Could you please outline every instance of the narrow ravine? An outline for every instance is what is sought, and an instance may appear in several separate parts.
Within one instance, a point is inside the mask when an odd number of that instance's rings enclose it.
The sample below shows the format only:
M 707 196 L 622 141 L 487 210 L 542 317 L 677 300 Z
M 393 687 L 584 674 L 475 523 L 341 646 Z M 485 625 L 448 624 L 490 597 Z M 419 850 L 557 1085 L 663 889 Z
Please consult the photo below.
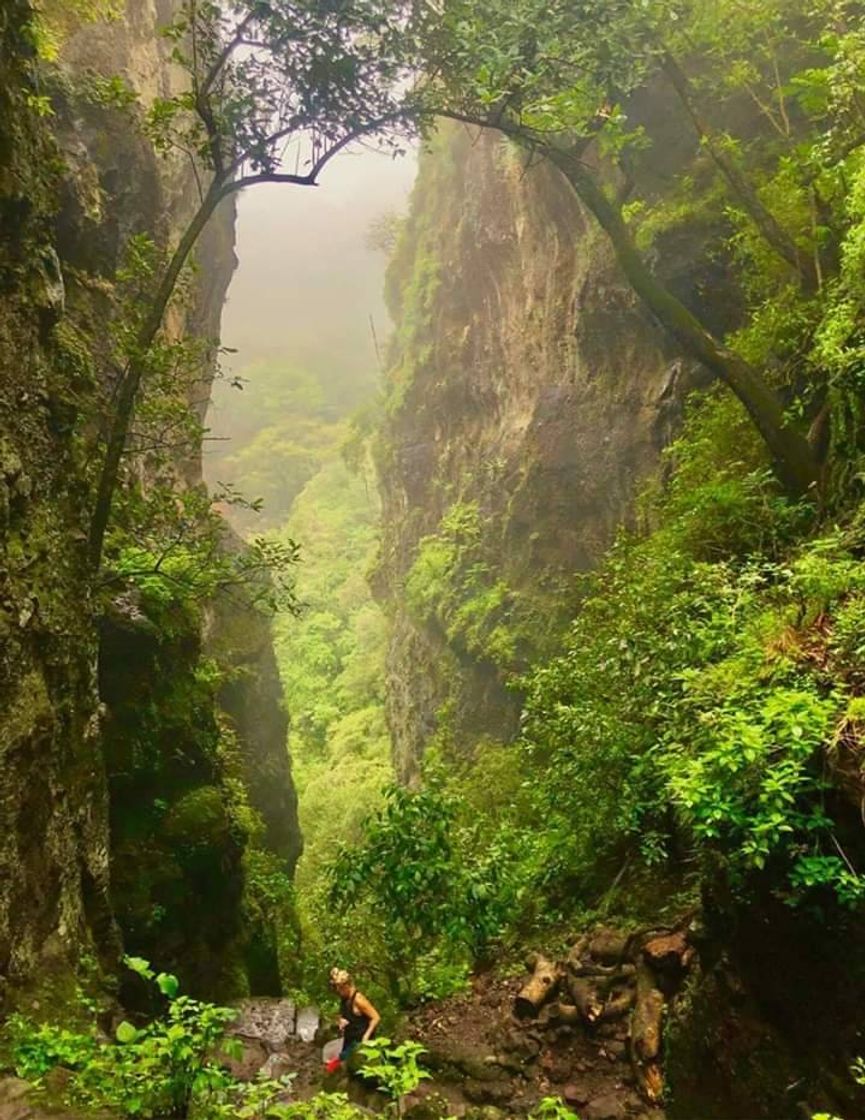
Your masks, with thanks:
M 865 1115 L 865 284 L 865 36 L 857 0 L 435 0 L 5 0 L 0 6 L 0 1120 L 796 1120 L 856 1120 Z

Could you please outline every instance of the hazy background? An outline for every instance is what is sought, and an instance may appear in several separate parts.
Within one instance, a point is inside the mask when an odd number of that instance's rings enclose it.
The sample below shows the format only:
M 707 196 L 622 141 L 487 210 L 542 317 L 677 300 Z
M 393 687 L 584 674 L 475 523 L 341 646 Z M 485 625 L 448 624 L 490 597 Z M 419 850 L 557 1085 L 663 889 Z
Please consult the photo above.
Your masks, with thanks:
M 304 417 L 317 416 L 324 422 L 343 419 L 375 391 L 380 373 L 369 319 L 383 344 L 390 328 L 382 297 L 386 255 L 365 244 L 372 221 L 388 212 L 404 213 L 417 166 L 414 154 L 396 159 L 376 151 L 360 149 L 337 157 L 326 170 L 318 187 L 260 186 L 244 193 L 239 200 L 237 228 L 238 269 L 231 284 L 222 324 L 222 344 L 238 351 L 223 360 L 228 372 L 245 378 L 243 391 L 230 388 L 229 379 L 216 383 L 208 419 L 213 438 L 232 441 L 205 444 L 205 474 L 210 485 L 229 480 L 242 487 L 259 482 L 257 469 L 248 469 L 253 458 L 272 455 L 278 426 L 280 444 L 304 440 Z M 298 490 L 289 461 L 285 466 L 287 487 Z M 270 434 L 256 450 L 250 444 L 266 430 Z M 273 517 L 285 512 L 285 502 L 272 509 Z
M 294 570 L 296 596 L 303 606 L 301 617 L 279 613 L 273 622 L 274 647 L 292 724 L 290 740 L 305 848 L 297 873 L 301 912 L 312 892 L 325 881 L 322 870 L 344 842 L 358 838 L 361 819 L 378 806 L 392 774 L 390 740 L 383 711 L 387 625 L 365 579 L 378 549 L 379 507 L 377 490 L 367 472 L 349 470 L 340 451 L 351 431 L 350 416 L 375 396 L 381 377 L 369 318 L 383 347 L 391 326 L 381 297 L 388 254 L 366 244 L 371 224 L 387 212 L 404 213 L 416 166 L 415 157 L 394 160 L 375 152 L 363 151 L 334 160 L 318 188 L 259 187 L 240 198 L 237 230 L 238 269 L 230 288 L 221 341 L 239 352 L 226 358 L 230 372 L 245 379 L 242 391 L 230 387 L 229 378 L 216 383 L 209 419 L 211 435 L 231 440 L 205 444 L 205 472 L 212 489 L 221 481 L 266 504 L 260 515 L 236 506 L 225 510 L 238 531 L 301 543 L 301 561 Z

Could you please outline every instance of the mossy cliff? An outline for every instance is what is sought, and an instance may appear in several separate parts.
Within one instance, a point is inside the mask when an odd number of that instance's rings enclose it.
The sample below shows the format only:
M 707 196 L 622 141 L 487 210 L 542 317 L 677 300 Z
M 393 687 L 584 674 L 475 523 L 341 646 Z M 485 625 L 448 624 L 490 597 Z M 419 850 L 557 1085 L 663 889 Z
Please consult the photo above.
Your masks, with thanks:
M 31 14 L 27 3 L 10 3 L 0 13 L 0 191 L 2 306 L 0 313 L 0 423 L 2 427 L 2 658 L 0 744 L 0 973 L 6 986 L 32 977 L 45 957 L 82 949 L 95 935 L 104 949 L 113 947 L 108 900 L 107 804 L 95 684 L 97 641 L 85 565 L 86 461 L 74 429 L 92 382 L 88 348 L 64 316 L 64 286 L 56 246 L 55 209 L 63 171 L 55 144 L 33 109 L 34 88 L 26 32 Z
M 392 617 L 387 701 L 400 775 L 411 784 L 425 751 L 446 762 L 474 754 L 475 766 L 431 767 L 434 782 L 453 769 L 453 788 L 515 791 L 517 843 L 509 865 L 525 860 L 530 891 L 515 894 L 521 919 L 537 889 L 539 922 L 585 909 L 619 907 L 629 921 L 667 924 L 664 905 L 677 910 L 694 952 L 691 975 L 666 1014 L 664 1052 L 668 1115 L 686 1117 L 862 1115 L 861 1089 L 849 1072 L 860 1051 L 862 910 L 805 878 L 811 893 L 791 891 L 777 847 L 743 871 L 740 823 L 764 832 L 762 782 L 797 749 L 801 728 L 771 733 L 768 751 L 754 763 L 746 810 L 730 791 L 731 762 L 759 721 L 747 711 L 747 689 L 788 718 L 796 718 L 777 651 L 815 646 L 822 653 L 797 682 L 825 704 L 824 688 L 848 695 L 851 671 L 822 651 L 841 639 L 850 586 L 837 594 L 838 627 L 816 589 L 778 616 L 779 641 L 771 629 L 791 563 L 820 565 L 827 543 L 808 539 L 811 512 L 778 504 L 779 515 L 793 514 L 775 545 L 755 544 L 746 531 L 771 532 L 774 489 L 761 450 L 721 392 L 695 403 L 673 457 L 660 452 L 681 427 L 682 401 L 701 373 L 680 361 L 622 281 L 605 243 L 559 178 L 494 137 L 448 128 L 424 155 L 412 204 L 391 266 L 388 290 L 396 323 L 377 449 L 384 508 L 382 546 L 373 586 Z M 640 240 L 655 272 L 722 337 L 743 320 L 743 300 L 724 263 L 729 232 L 704 251 L 714 213 L 675 196 L 676 173 L 702 157 L 670 112 L 665 142 L 646 154 L 662 222 Z M 821 808 L 834 822 L 825 862 L 861 879 L 861 788 L 842 806 L 833 771 L 847 717 L 820 730 L 810 762 Z M 732 646 L 744 651 L 753 632 L 758 660 L 723 663 L 712 644 L 693 654 L 705 608 L 710 632 L 728 616 L 702 602 L 713 578 L 733 574 Z M 504 784 L 483 739 L 516 739 L 521 698 L 508 687 L 530 665 L 522 736 L 507 757 L 514 786 Z M 751 632 L 739 609 L 754 568 L 735 564 L 745 556 L 777 571 Z M 740 718 L 710 781 L 701 729 L 722 726 L 724 704 Z M 678 624 L 678 562 L 699 563 L 687 622 Z M 713 516 L 730 511 L 755 479 L 760 497 L 754 516 L 723 516 L 713 544 Z M 618 528 L 643 516 L 645 528 L 607 552 Z M 654 783 L 665 765 L 678 790 L 672 798 Z M 651 851 L 655 826 L 671 839 L 661 855 Z M 504 839 L 491 812 L 477 833 Z M 859 538 L 851 533 L 850 569 L 861 570 Z M 628 186 L 610 170 L 607 184 L 626 196 Z M 569 617 L 577 619 L 564 641 L 555 641 Z M 695 684 L 701 671 L 713 682 L 703 693 Z M 810 833 L 798 852 L 819 851 Z M 779 835 L 796 834 L 782 813 Z M 651 94 L 642 108 L 664 111 Z M 694 718 L 688 727 L 675 722 L 687 710 Z M 468 845 L 467 865 L 483 865 Z
M 466 746 L 485 734 L 508 739 L 514 731 L 519 705 L 504 683 L 546 648 L 569 614 L 574 573 L 591 569 L 629 514 L 638 486 L 658 465 L 659 452 L 675 429 L 683 386 L 695 380 L 622 281 L 602 234 L 588 222 L 565 181 L 547 166 L 531 162 L 499 137 L 452 127 L 443 129 L 423 157 L 413 200 L 388 273 L 388 296 L 397 327 L 392 341 L 385 410 L 377 448 L 384 509 L 381 559 L 373 575 L 374 589 L 393 614 L 388 677 L 388 709 L 399 773 L 410 776 L 433 734 Z M 667 269 L 692 296 L 699 284 L 692 246 L 670 252 Z
M 31 6 L 16 0 L 0 12 L 0 490 L 3 650 L 0 683 L 0 977 L 9 994 L 43 976 L 50 958 L 61 972 L 95 949 L 107 966 L 116 961 L 121 941 L 175 967 L 200 991 L 226 993 L 246 990 L 251 967 L 258 987 L 275 985 L 275 956 L 250 966 L 251 942 L 271 937 L 260 913 L 239 936 L 241 906 L 248 906 L 253 848 L 281 874 L 290 874 L 300 844 L 285 748 L 281 694 L 272 666 L 267 623 L 252 612 L 210 605 L 165 625 L 132 601 L 96 596 L 84 556 L 93 487 L 95 415 L 109 341 L 105 332 L 114 306 L 113 285 L 131 234 L 148 233 L 162 246 L 176 237 L 195 204 L 195 184 L 180 164 L 159 160 L 132 117 L 92 96 L 89 74 L 122 75 L 146 104 L 174 81 L 157 28 L 170 16 L 170 5 L 131 0 L 119 21 L 64 28 L 66 39 L 57 64 L 36 66 Z M 226 209 L 203 235 L 185 328 L 207 339 L 216 337 L 224 294 L 234 266 L 232 210 Z M 175 468 L 178 478 L 193 485 L 200 479 L 198 455 L 185 449 Z M 232 649 L 231 627 L 242 626 L 242 672 Z M 241 712 L 251 702 L 263 715 L 252 732 Z

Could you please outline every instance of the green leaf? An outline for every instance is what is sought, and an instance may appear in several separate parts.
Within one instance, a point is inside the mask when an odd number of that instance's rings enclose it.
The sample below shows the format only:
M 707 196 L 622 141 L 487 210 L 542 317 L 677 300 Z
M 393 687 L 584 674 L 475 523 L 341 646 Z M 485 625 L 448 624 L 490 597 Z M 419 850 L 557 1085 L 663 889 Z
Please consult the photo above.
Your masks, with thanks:
M 124 962 L 127 967 L 139 975 L 148 980 L 153 979 L 154 974 L 148 961 L 140 957 L 128 956 L 124 956 Z
M 117 1026 L 115 1033 L 117 1039 L 120 1043 L 127 1044 L 134 1042 L 138 1037 L 138 1031 L 132 1024 L 125 1020 Z
M 160 973 L 156 978 L 156 983 L 163 995 L 170 999 L 174 999 L 178 995 L 179 985 L 178 979 L 174 975 L 166 973 Z

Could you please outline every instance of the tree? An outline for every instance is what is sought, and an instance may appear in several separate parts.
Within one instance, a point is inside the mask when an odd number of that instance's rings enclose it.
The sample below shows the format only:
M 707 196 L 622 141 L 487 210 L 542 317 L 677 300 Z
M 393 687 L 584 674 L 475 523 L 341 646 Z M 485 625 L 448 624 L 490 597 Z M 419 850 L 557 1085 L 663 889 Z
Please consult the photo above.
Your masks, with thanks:
M 728 192 L 728 210 L 741 216 L 749 238 L 759 240 L 778 265 L 777 289 L 794 281 L 804 302 L 825 282 L 826 263 L 819 252 L 832 233 L 821 210 L 832 209 L 832 198 L 816 197 L 815 184 L 827 166 L 854 153 L 862 139 L 855 97 L 844 93 L 839 75 L 849 5 L 837 0 L 807 6 L 796 0 L 761 0 L 757 4 L 682 2 L 675 0 L 624 0 L 615 4 L 495 0 L 482 6 L 463 0 L 446 0 L 429 18 L 424 34 L 428 71 L 436 77 L 425 93 L 430 111 L 475 125 L 497 129 L 556 166 L 607 234 L 623 272 L 637 294 L 684 351 L 722 379 L 743 403 L 771 453 L 779 481 L 794 496 L 812 493 L 819 475 L 818 457 L 769 376 L 706 327 L 649 266 L 624 215 L 621 196 L 634 188 L 630 172 L 641 150 L 654 140 L 643 129 L 629 128 L 627 109 L 651 84 L 669 83 L 691 122 L 696 140 L 713 162 Z M 745 94 L 757 105 L 759 134 L 745 143 L 725 134 L 712 123 L 711 108 Z M 789 224 L 765 201 L 774 177 L 789 173 L 793 169 Z M 699 84 L 689 79 L 680 56 L 696 57 L 702 70 Z M 825 144 L 828 116 L 832 123 L 835 154 Z M 613 171 L 617 163 L 629 171 L 616 182 Z
M 383 0 L 231 0 L 185 0 L 166 34 L 173 43 L 171 60 L 187 74 L 186 90 L 177 95 L 156 100 L 148 113 L 147 128 L 158 150 L 185 155 L 198 185 L 199 205 L 154 281 L 152 296 L 144 303 L 122 350 L 113 407 L 106 423 L 105 444 L 89 536 L 89 559 L 94 570 L 100 567 L 113 500 L 141 386 L 168 307 L 198 237 L 221 202 L 248 187 L 270 182 L 313 187 L 330 160 L 354 141 L 373 134 L 395 149 L 409 117 L 410 88 L 406 53 L 406 19 L 401 4 Z

